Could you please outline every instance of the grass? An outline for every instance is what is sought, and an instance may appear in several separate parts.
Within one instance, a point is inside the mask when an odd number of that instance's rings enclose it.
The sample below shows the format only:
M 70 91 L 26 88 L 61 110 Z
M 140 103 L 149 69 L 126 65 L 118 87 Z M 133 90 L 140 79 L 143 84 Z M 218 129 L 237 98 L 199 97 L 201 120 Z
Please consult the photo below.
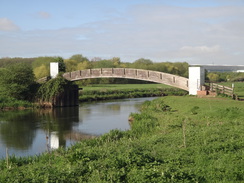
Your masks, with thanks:
M 244 106 L 242 102 L 232 100 L 225 98 L 201 98 L 186 96 L 181 97 L 170 96 L 157 99 L 150 102 L 148 101 L 141 106 L 141 112 L 137 113 L 131 114 L 131 130 L 123 132 L 118 130 L 113 130 L 95 139 L 86 140 L 76 144 L 68 149 L 60 149 L 49 154 L 44 154 L 40 156 L 23 158 L 9 157 L 8 168 L 5 160 L 0 161 L 0 182 L 143 182 L 235 182 L 244 182 L 244 132 Z
M 100 90 L 98 91 L 105 90 L 116 90 L 133 89 L 143 89 L 160 88 L 172 88 L 172 87 L 167 85 L 161 84 L 93 84 L 95 85 L 84 86 L 84 87 L 82 86 L 84 91 L 89 90 L 87 91 L 92 90 Z
M 6 97 L 0 96 L 0 110 L 7 110 L 18 109 L 22 109 L 33 108 L 34 106 L 34 104 L 30 103 L 31 102 L 21 100 L 17 100 L 13 98 L 9 97 Z
M 166 86 L 168 85 L 156 84 L 113 84 L 109 85 L 94 85 L 86 87 L 84 87 L 82 91 L 80 93 L 79 100 L 80 102 L 87 101 L 107 100 L 114 99 L 130 98 L 147 97 L 159 96 L 172 95 L 178 95 L 182 96 L 187 94 L 187 91 L 182 90 L 177 88 Z
M 222 83 L 221 84 L 221 85 L 228 86 L 228 87 L 232 87 L 232 84 L 234 84 L 234 93 L 238 95 L 239 97 L 244 99 L 244 82 L 224 82 Z

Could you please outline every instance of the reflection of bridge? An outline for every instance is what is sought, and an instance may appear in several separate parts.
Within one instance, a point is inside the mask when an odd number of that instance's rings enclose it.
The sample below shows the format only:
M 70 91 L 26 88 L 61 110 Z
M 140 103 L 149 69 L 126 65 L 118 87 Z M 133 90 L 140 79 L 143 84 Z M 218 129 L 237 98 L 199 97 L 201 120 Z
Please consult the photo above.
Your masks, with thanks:
M 149 81 L 157 83 L 161 83 L 167 85 L 168 85 L 179 88 L 184 90 L 189 91 L 188 82 L 188 78 L 186 78 L 179 76 L 161 72 L 155 71 L 138 69 L 126 68 L 101 68 L 97 69 L 92 69 L 82 70 L 64 73 L 63 75 L 67 80 L 74 81 L 85 79 L 96 78 L 120 78 L 133 79 L 140 80 Z

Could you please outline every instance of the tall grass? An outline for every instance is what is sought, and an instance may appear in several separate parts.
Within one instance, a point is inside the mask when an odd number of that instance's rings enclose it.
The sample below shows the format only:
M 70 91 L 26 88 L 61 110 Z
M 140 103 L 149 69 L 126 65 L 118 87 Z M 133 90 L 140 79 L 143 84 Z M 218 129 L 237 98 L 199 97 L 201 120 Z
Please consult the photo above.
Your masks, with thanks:
M 34 104 L 30 103 L 31 102 L 21 100 L 17 100 L 13 98 L 0 96 L 0 110 L 9 109 L 13 109 L 26 108 L 30 108 L 34 106 Z

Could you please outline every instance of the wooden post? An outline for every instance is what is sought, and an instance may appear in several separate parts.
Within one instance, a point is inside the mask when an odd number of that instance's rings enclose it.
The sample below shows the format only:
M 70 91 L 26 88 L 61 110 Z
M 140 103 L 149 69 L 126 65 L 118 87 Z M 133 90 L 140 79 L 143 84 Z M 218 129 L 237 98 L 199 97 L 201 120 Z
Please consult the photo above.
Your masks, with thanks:
M 8 148 L 6 148 L 6 162 L 7 170 L 9 167 L 9 159 Z
M 185 118 L 182 122 L 182 126 L 183 138 L 183 147 L 186 148 L 186 120 Z

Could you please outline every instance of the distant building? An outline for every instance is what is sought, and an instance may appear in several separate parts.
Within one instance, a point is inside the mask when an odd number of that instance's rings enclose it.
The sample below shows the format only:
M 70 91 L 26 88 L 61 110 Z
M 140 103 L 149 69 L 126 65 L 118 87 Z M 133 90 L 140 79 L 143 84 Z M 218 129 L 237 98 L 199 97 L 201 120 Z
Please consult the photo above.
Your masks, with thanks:
M 244 65 L 234 65 L 236 66 L 232 65 L 199 65 L 195 64 L 197 65 L 193 64 L 195 65 L 189 65 L 192 66 L 200 66 L 207 70 L 209 72 L 244 72 Z

